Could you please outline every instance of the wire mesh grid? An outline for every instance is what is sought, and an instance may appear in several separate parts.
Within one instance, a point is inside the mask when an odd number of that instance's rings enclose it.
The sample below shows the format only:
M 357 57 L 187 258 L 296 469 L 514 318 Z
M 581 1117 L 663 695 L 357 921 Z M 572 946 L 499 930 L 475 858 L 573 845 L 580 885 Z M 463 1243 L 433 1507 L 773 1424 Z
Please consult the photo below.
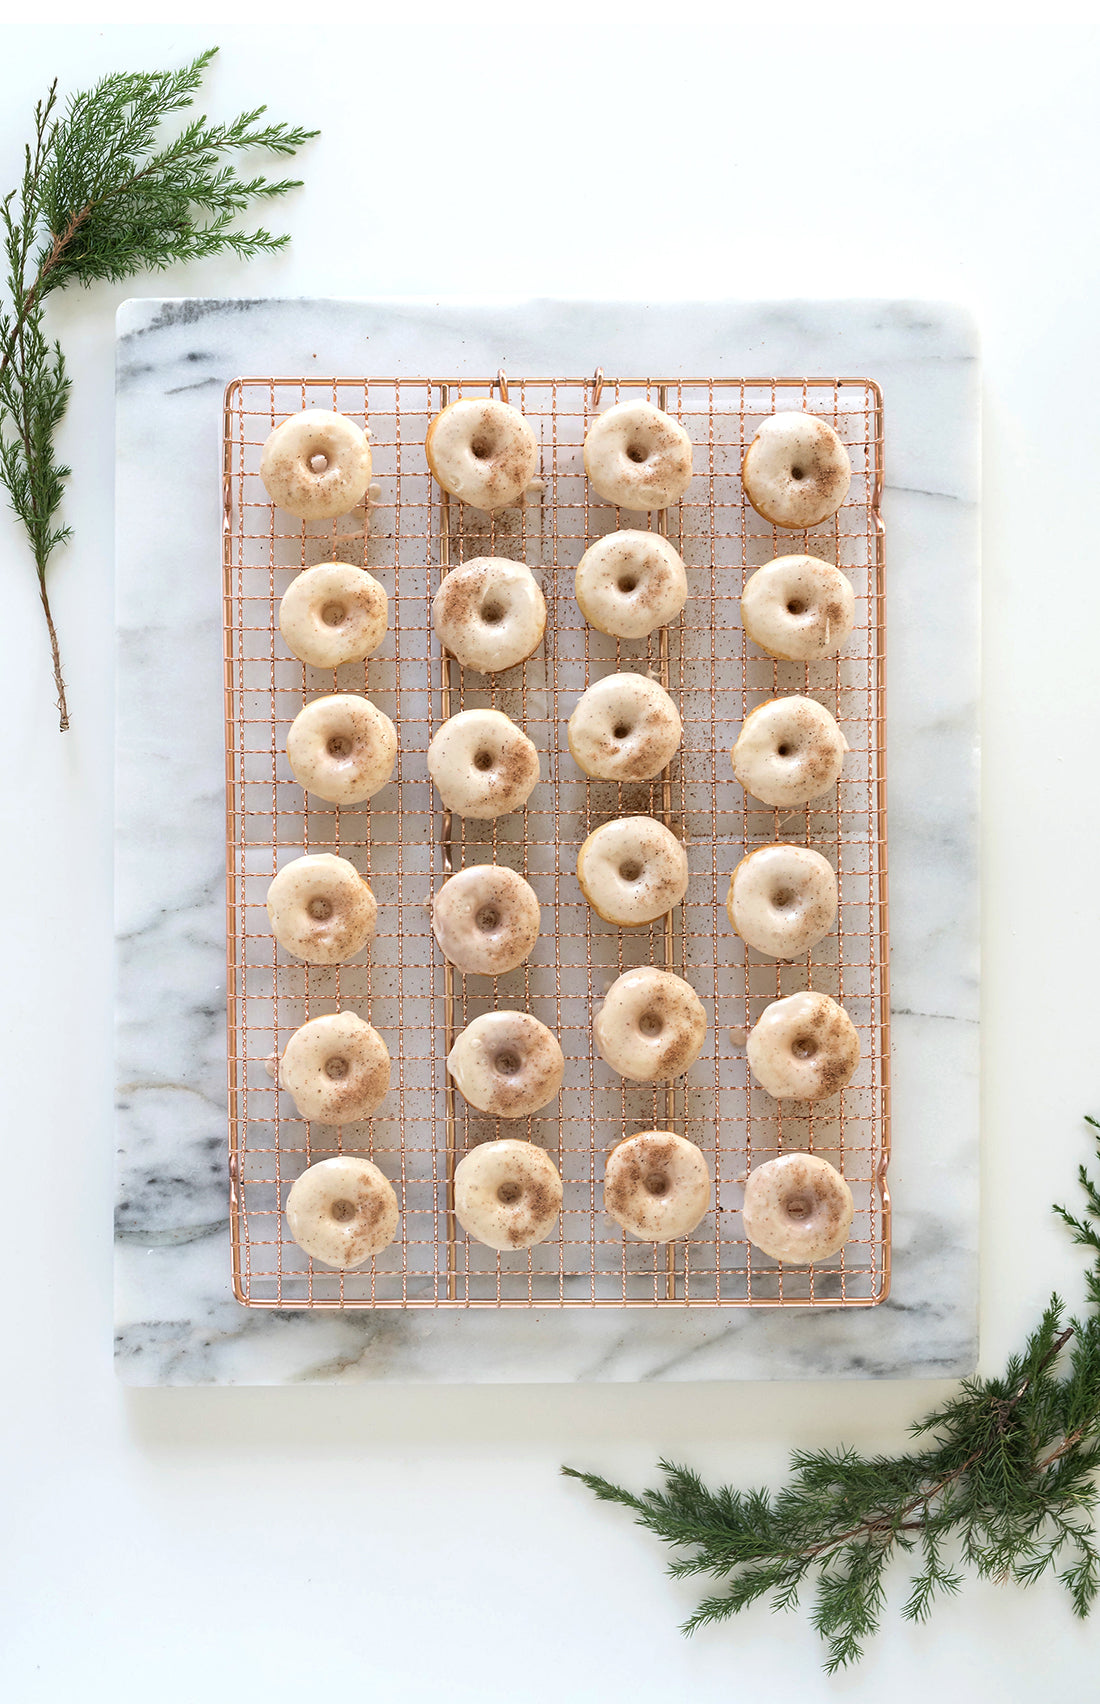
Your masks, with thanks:
M 490 516 L 445 498 L 430 477 L 423 447 L 428 423 L 448 399 L 494 394 L 497 380 L 241 378 L 227 388 L 224 419 L 224 545 L 230 1153 L 233 1280 L 240 1301 L 266 1307 L 865 1305 L 881 1301 L 889 1290 L 889 1118 L 881 393 L 865 379 L 612 379 L 595 378 L 512 381 L 508 398 L 522 410 L 540 442 L 540 472 L 520 504 Z M 543 588 L 549 613 L 544 644 L 531 660 L 494 678 L 469 673 L 438 649 L 430 603 L 446 566 L 494 552 L 529 563 Z M 711 1019 L 702 1057 L 672 1088 L 626 1083 L 593 1052 L 591 1021 L 602 995 L 622 970 L 647 963 L 673 969 L 693 983 Z M 782 964 L 748 949 L 729 927 L 723 905 L 730 873 L 747 850 L 779 839 L 813 845 L 836 865 L 841 893 L 837 927 L 804 959 Z M 650 784 L 589 782 L 569 757 L 564 724 L 584 687 L 617 668 L 648 672 L 667 684 L 681 707 L 685 740 L 670 768 Z M 784 407 L 823 415 L 839 433 L 853 462 L 851 491 L 836 517 L 802 535 L 777 531 L 746 504 L 739 475 L 744 451 L 762 418 Z M 270 503 L 258 474 L 261 445 L 279 421 L 306 407 L 335 408 L 370 428 L 375 477 L 365 509 L 334 522 L 298 523 Z M 382 1032 L 395 1064 L 391 1091 L 371 1121 L 335 1129 L 302 1121 L 275 1082 L 275 1060 L 301 1022 L 348 1005 Z M 790 1149 L 818 1152 L 842 1170 L 856 1199 L 852 1236 L 840 1254 L 814 1267 L 781 1266 L 746 1242 L 739 1211 L 748 1169 Z M 340 1273 L 311 1262 L 289 1237 L 282 1211 L 291 1183 L 309 1164 L 340 1151 L 368 1154 L 394 1182 L 402 1212 L 396 1241 L 362 1268 Z M 795 549 L 837 562 L 856 588 L 857 624 L 839 659 L 801 665 L 767 658 L 744 638 L 738 601 L 752 568 Z M 643 641 L 616 641 L 586 626 L 573 597 L 573 571 L 589 542 L 623 525 L 664 529 L 687 565 L 690 595 L 682 620 Z M 473 1144 L 502 1135 L 523 1135 L 546 1149 L 562 1172 L 565 1203 L 555 1235 L 532 1249 L 499 1254 L 467 1238 L 453 1217 L 453 1166 Z M 861 1066 L 846 1090 L 818 1106 L 777 1102 L 748 1078 L 743 1035 L 769 1001 L 809 986 L 843 1003 L 860 1034 Z M 683 503 L 658 517 L 621 513 L 595 497 L 583 474 L 583 435 L 598 406 L 643 396 L 679 418 L 694 443 L 694 476 Z M 797 811 L 772 810 L 742 793 L 728 755 L 744 715 L 771 696 L 804 692 L 832 709 L 851 749 L 836 788 Z M 604 1155 L 622 1136 L 647 1128 L 675 1129 L 701 1146 L 715 1182 L 712 1208 L 691 1236 L 660 1248 L 627 1238 L 601 1210 Z M 502 1007 L 531 1011 L 559 1036 L 567 1065 L 560 1099 L 530 1120 L 492 1120 L 464 1104 L 444 1065 L 451 1038 L 477 1014 Z M 305 851 L 339 851 L 368 877 L 379 905 L 378 933 L 360 960 L 328 969 L 292 961 L 271 937 L 264 896 L 276 868 Z M 449 871 L 477 861 L 510 865 L 529 879 L 542 906 L 542 933 L 528 963 L 504 977 L 462 977 L 443 962 L 430 928 L 430 897 Z M 684 905 L 652 927 L 619 931 L 591 912 L 576 883 L 576 851 L 597 824 L 625 813 L 664 819 L 685 841 L 692 878 Z M 398 725 L 395 780 L 365 805 L 340 810 L 302 792 L 286 764 L 286 731 L 306 698 L 331 690 L 364 692 Z M 425 767 L 428 738 L 447 714 L 481 705 L 504 710 L 539 748 L 543 776 L 523 811 L 485 823 L 448 817 L 433 794 Z M 380 650 L 366 662 L 323 672 L 294 660 L 278 633 L 278 601 L 300 568 L 333 558 L 366 565 L 390 596 L 390 629 Z

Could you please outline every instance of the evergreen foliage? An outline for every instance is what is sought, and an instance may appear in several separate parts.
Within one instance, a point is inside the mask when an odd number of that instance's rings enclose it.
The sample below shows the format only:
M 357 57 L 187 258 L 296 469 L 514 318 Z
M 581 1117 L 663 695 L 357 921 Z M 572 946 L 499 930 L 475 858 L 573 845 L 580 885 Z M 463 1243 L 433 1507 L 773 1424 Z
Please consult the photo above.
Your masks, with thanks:
M 925 1446 L 895 1457 L 864 1457 L 849 1449 L 795 1452 L 790 1477 L 780 1491 L 708 1489 L 695 1472 L 662 1459 L 663 1485 L 635 1495 L 595 1474 L 564 1468 L 603 1500 L 621 1504 L 643 1526 L 680 1553 L 668 1569 L 673 1578 L 708 1576 L 721 1582 L 721 1589 L 703 1598 L 683 1630 L 727 1620 L 761 1597 L 776 1611 L 795 1610 L 803 1593 L 810 1594 L 810 1620 L 826 1644 L 826 1670 L 831 1673 L 859 1660 L 884 1611 L 886 1566 L 900 1553 L 908 1554 L 913 1577 L 901 1614 L 916 1623 L 926 1620 L 937 1598 L 960 1590 L 967 1567 L 983 1578 L 1026 1586 L 1050 1572 L 1066 1587 L 1077 1615 L 1086 1616 L 1100 1589 L 1100 1554 L 1095 1533 L 1100 1461 L 1100 1189 L 1082 1165 L 1077 1176 L 1086 1203 L 1081 1218 L 1058 1206 L 1054 1209 L 1090 1256 L 1085 1284 L 1089 1313 L 1067 1320 L 1062 1299 L 1053 1295 L 1036 1328 L 999 1378 L 965 1380 L 958 1394 L 910 1428 Z
M 157 146 L 164 119 L 191 106 L 214 49 L 175 72 L 112 73 L 59 110 L 56 81 L 35 109 L 33 141 L 26 147 L 22 183 L 0 203 L 6 270 L 6 300 L 0 315 L 0 478 L 31 545 L 50 639 L 62 731 L 69 723 L 58 643 L 46 588 L 46 569 L 54 552 L 72 536 L 57 520 L 70 469 L 57 462 L 54 438 L 67 406 L 71 386 L 60 346 L 45 336 L 42 313 L 49 294 L 72 285 L 117 280 L 230 251 L 242 260 L 283 247 L 288 236 L 237 229 L 236 220 L 254 201 L 280 197 L 298 181 L 240 176 L 231 157 L 251 150 L 291 156 L 316 132 L 260 122 L 265 108 L 256 108 L 223 125 L 195 117 L 175 138 Z

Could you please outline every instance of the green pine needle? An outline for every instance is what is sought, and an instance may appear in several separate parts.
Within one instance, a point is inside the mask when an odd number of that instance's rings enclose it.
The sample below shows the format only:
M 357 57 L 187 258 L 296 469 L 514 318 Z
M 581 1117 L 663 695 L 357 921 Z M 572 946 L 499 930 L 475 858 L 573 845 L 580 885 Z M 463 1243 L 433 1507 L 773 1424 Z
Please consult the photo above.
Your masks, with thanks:
M 254 202 L 280 197 L 300 182 L 240 176 L 230 156 L 258 151 L 290 157 L 318 132 L 260 122 L 266 109 L 260 106 L 223 125 L 194 117 L 175 138 L 158 145 L 164 119 L 190 107 L 216 49 L 209 50 L 176 72 L 112 73 L 58 110 L 56 81 L 35 109 L 33 142 L 25 149 L 22 183 L 0 203 L 7 273 L 6 298 L 0 316 L 0 478 L 31 545 L 50 639 L 61 731 L 70 725 L 60 655 L 46 587 L 47 563 L 71 533 L 56 522 L 70 470 L 56 461 L 54 437 L 68 405 L 70 385 L 60 344 L 48 342 L 43 329 L 43 307 L 50 293 L 68 286 L 120 281 L 139 273 L 230 252 L 243 260 L 282 248 L 289 239 L 262 227 L 242 231 L 235 221 Z
M 906 1620 L 925 1622 L 937 1599 L 958 1593 L 968 1568 L 982 1578 L 1026 1586 L 1052 1573 L 1067 1590 L 1076 1615 L 1086 1616 L 1100 1592 L 1100 1552 L 1094 1531 L 1100 1484 L 1100 1191 L 1083 1165 L 1077 1174 L 1085 1206 L 1080 1219 L 1059 1205 L 1054 1210 L 1093 1258 L 1085 1276 L 1089 1313 L 1066 1321 L 1064 1303 L 1054 1294 L 1036 1328 L 1000 1378 L 965 1380 L 958 1394 L 910 1428 L 926 1447 L 895 1457 L 862 1457 L 852 1450 L 795 1452 L 790 1477 L 780 1491 L 708 1489 L 693 1471 L 661 1460 L 662 1487 L 633 1494 L 595 1474 L 562 1468 L 600 1498 L 628 1508 L 637 1522 L 679 1553 L 668 1566 L 675 1579 L 707 1574 L 722 1587 L 703 1599 L 683 1627 L 685 1632 L 728 1620 L 762 1597 L 776 1613 L 795 1610 L 803 1588 L 812 1593 L 810 1620 L 826 1646 L 825 1669 L 831 1673 L 859 1661 L 884 1612 L 886 1567 L 900 1554 L 910 1555 L 911 1586 L 901 1611 Z

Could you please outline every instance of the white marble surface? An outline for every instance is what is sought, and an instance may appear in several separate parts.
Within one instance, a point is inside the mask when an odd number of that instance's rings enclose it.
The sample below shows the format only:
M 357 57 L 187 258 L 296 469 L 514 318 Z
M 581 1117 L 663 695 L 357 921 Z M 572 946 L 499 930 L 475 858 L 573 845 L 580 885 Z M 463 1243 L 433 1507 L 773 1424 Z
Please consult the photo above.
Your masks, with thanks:
M 131 301 L 120 311 L 118 363 L 118 542 L 117 855 L 120 1156 L 117 1267 L 118 1358 L 122 1377 L 133 1384 L 393 1380 L 518 1381 L 719 1379 L 963 1374 L 976 1357 L 977 1000 L 978 383 L 975 334 L 967 315 L 946 306 L 906 302 L 641 305 L 568 303 Z M 490 372 L 503 363 L 513 375 L 563 369 L 868 374 L 883 384 L 886 412 L 894 1110 L 894 1285 L 888 1303 L 850 1312 L 437 1313 L 271 1313 L 240 1308 L 229 1293 L 225 1158 L 224 850 L 218 446 L 222 385 L 238 372 Z

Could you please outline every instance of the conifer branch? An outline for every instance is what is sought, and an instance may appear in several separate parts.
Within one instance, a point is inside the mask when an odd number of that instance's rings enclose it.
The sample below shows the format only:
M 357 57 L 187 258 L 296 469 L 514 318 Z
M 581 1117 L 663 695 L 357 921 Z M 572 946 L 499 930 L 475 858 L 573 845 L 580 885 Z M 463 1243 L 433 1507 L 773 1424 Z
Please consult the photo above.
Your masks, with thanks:
M 812 1590 L 811 1622 L 825 1642 L 828 1673 L 858 1661 L 884 1612 L 886 1566 L 901 1554 L 913 1553 L 914 1571 L 902 1615 L 916 1622 L 925 1621 L 937 1598 L 959 1591 L 967 1565 L 982 1578 L 1027 1586 L 1052 1571 L 1068 1592 L 1076 1614 L 1086 1616 L 1100 1591 L 1100 1551 L 1094 1534 L 1100 1487 L 1100 1190 L 1083 1165 L 1077 1174 L 1085 1205 L 1080 1219 L 1059 1205 L 1054 1210 L 1093 1257 L 1085 1276 L 1089 1313 L 1066 1321 L 1062 1300 L 1055 1294 L 1020 1355 L 1012 1357 L 1002 1378 L 965 1380 L 958 1394 L 910 1428 L 915 1437 L 932 1439 L 926 1448 L 895 1457 L 862 1457 L 852 1450 L 795 1452 L 790 1479 L 780 1491 L 708 1489 L 692 1470 L 661 1460 L 662 1486 L 634 1494 L 595 1474 L 562 1468 L 600 1498 L 627 1507 L 638 1523 L 679 1552 L 668 1568 L 675 1579 L 709 1574 L 723 1589 L 703 1598 L 683 1630 L 727 1620 L 762 1597 L 778 1612 L 795 1609 L 804 1586 Z
M 5 303 L 0 313 L 0 480 L 30 542 L 50 644 L 61 731 L 70 726 L 60 651 L 46 584 L 48 562 L 72 532 L 56 523 L 70 470 L 55 457 L 55 437 L 67 407 L 71 386 L 60 345 L 45 336 L 42 313 L 49 294 L 72 285 L 120 281 L 138 273 L 229 252 L 242 259 L 279 249 L 290 239 L 263 228 L 242 232 L 235 221 L 255 200 L 276 198 L 299 186 L 298 180 L 240 176 L 230 156 L 255 151 L 291 156 L 317 132 L 261 122 L 263 106 L 223 124 L 193 118 L 178 136 L 157 147 L 164 119 L 191 106 L 215 48 L 176 71 L 109 74 L 91 89 L 78 93 L 59 112 L 56 81 L 35 108 L 33 141 L 25 148 L 22 183 L 0 202 L 0 224 L 7 267 Z

